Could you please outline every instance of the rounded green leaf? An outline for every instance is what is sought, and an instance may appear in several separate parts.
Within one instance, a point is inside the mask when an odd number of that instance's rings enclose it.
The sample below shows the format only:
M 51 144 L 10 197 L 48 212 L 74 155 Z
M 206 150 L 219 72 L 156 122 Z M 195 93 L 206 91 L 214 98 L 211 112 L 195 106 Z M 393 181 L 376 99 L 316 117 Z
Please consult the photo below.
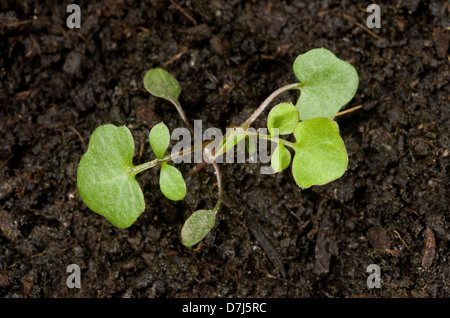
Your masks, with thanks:
M 334 118 L 340 108 L 346 104 L 352 99 L 356 92 L 359 84 L 358 75 L 354 67 L 350 64 L 338 58 L 329 50 L 321 48 L 311 50 L 304 54 L 298 56 L 294 62 L 293 66 L 293 70 L 300 83 L 299 88 L 301 93 L 296 105 L 300 115 L 300 119 L 303 120 L 320 117 Z
M 166 197 L 171 200 L 176 201 L 182 200 L 186 194 L 186 187 L 185 182 L 181 173 L 178 169 L 170 165 L 165 162 L 163 162 L 161 166 L 160 177 L 160 187 L 161 191 L 164 195 Z
M 292 172 L 295 180 L 298 185 L 303 188 L 307 188 L 313 185 L 322 185 L 332 181 L 340 177 L 345 173 L 348 162 L 348 158 L 345 146 L 339 134 L 339 130 L 338 126 L 334 121 L 327 118 L 314 118 L 299 123 L 296 127 L 294 133 L 296 139 L 295 148 L 295 154 L 292 163 Z
M 213 210 L 198 210 L 189 217 L 184 224 L 181 232 L 182 242 L 185 246 L 189 247 L 195 245 L 205 237 L 212 229 L 214 227 L 216 214 Z
M 289 150 L 281 143 L 279 143 L 279 144 L 274 151 L 274 152 L 271 159 L 271 165 L 274 171 L 276 172 L 280 172 L 284 170 L 290 165 L 291 159 L 291 154 Z
M 142 191 L 134 176 L 132 162 L 134 150 L 134 143 L 132 135 L 128 128 L 124 126 L 118 127 L 109 124 L 98 127 L 90 137 L 88 149 L 81 159 L 77 171 L 77 185 L 80 196 L 86 205 L 93 211 L 105 217 L 114 225 L 120 228 L 126 228 L 133 224 L 137 218 L 145 210 L 145 204 Z
M 152 128 L 149 134 L 149 139 L 150 145 L 153 151 L 158 159 L 162 159 L 164 156 L 169 146 L 170 142 L 170 133 L 168 127 L 162 122 Z
M 298 110 L 293 104 L 289 103 L 281 103 L 272 108 L 268 115 L 267 124 L 268 129 L 270 134 L 273 135 L 275 134 L 274 128 L 278 128 L 278 135 L 284 135 L 291 134 L 296 126 L 300 120 Z
M 151 94 L 158 97 L 171 101 L 173 103 L 177 103 L 179 96 L 181 93 L 182 89 L 178 81 L 169 73 L 165 70 L 161 68 L 156 68 L 148 70 L 143 79 L 145 89 Z

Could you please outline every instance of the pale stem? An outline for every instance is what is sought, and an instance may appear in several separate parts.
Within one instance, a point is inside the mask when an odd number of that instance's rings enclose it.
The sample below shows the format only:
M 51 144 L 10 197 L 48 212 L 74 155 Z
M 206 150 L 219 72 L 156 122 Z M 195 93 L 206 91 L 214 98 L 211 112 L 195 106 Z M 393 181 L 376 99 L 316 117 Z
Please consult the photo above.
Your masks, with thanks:
M 300 83 L 295 83 L 293 84 L 289 84 L 282 87 L 278 89 L 268 96 L 263 102 L 254 112 L 241 126 L 244 130 L 247 130 L 253 122 L 265 109 L 275 97 L 284 92 L 295 88 L 299 87 Z
M 178 112 L 182 119 L 188 127 L 189 128 L 191 132 L 193 132 L 193 128 L 187 117 L 184 112 L 181 106 L 181 105 L 178 100 L 170 100 L 172 103 L 176 108 Z
M 221 173 L 218 165 L 217 162 L 213 161 L 212 164 L 215 170 L 217 180 L 218 192 L 218 199 L 212 211 L 216 214 L 218 210 L 221 205 L 223 197 L 222 181 L 221 177 Z
M 181 151 L 177 153 L 173 154 L 170 155 L 160 159 L 156 159 L 142 164 L 134 167 L 130 172 L 131 174 L 135 175 L 143 171 L 153 167 L 164 162 L 173 161 L 173 160 L 184 156 L 192 153 L 198 150 L 202 150 L 204 148 L 204 144 L 200 147 L 192 147 L 185 151 Z
M 269 135 L 257 135 L 259 138 L 274 142 L 278 143 L 282 143 L 282 144 L 291 148 L 294 149 L 296 148 L 296 145 L 293 143 L 286 140 L 282 139 L 278 137 L 273 137 Z

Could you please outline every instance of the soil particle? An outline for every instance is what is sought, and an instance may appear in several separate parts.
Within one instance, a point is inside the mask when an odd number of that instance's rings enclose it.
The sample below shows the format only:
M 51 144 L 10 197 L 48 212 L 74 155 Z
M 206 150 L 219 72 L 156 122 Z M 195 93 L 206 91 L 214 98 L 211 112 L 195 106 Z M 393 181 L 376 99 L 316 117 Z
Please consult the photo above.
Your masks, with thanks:
M 137 106 L 136 111 L 136 121 L 150 129 L 155 125 L 160 122 L 161 122 L 161 118 L 155 112 L 155 105 L 153 104 L 141 104 Z
M 375 226 L 370 228 L 367 232 L 367 237 L 370 244 L 371 244 L 375 251 L 382 252 L 383 252 L 391 247 L 391 244 L 387 229 Z
M 333 237 L 334 228 L 334 224 L 332 220 L 326 212 L 321 219 L 317 235 L 315 247 L 315 268 L 314 272 L 319 275 L 324 274 L 328 272 L 330 267 L 331 257 L 338 255 L 338 248 L 337 243 Z
M 431 267 L 433 260 L 435 256 L 436 248 L 436 243 L 434 235 L 432 231 L 428 226 L 425 231 L 425 234 L 423 252 L 422 263 L 421 263 L 423 268 L 428 269 Z
M 261 228 L 258 224 L 253 213 L 247 211 L 247 219 L 250 225 L 250 230 L 255 237 L 259 244 L 266 254 L 269 259 L 279 270 L 283 277 L 286 275 L 281 255 L 278 252 L 273 245 L 268 236 Z
M 0 229 L 7 239 L 14 243 L 21 235 L 18 229 L 18 225 L 7 211 L 2 210 L 1 212 L 0 210 Z

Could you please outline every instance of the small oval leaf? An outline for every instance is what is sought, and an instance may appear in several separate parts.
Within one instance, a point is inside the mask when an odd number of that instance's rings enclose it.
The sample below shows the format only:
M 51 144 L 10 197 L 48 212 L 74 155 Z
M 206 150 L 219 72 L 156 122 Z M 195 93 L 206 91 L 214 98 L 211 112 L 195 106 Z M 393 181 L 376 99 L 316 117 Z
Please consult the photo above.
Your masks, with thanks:
M 320 117 L 334 118 L 340 108 L 349 102 L 353 97 L 357 90 L 359 82 L 358 75 L 354 67 L 350 64 L 338 58 L 329 50 L 321 48 L 311 50 L 304 54 L 298 56 L 294 62 L 293 66 L 293 70 L 300 83 L 299 89 L 301 93 L 296 105 L 300 115 L 300 119 L 303 120 Z
M 158 159 L 162 159 L 164 156 L 169 146 L 170 142 L 170 133 L 168 127 L 162 122 L 152 128 L 149 134 L 149 139 L 150 145 L 153 151 Z
M 145 89 L 151 94 L 158 97 L 171 101 L 173 103 L 177 103 L 180 94 L 182 90 L 181 86 L 174 76 L 173 76 L 165 70 L 161 68 L 156 68 L 148 70 L 143 79 Z
M 160 188 L 165 197 L 171 200 L 176 201 L 180 201 L 185 197 L 186 193 L 186 185 L 182 175 L 180 171 L 175 167 L 170 165 L 165 162 L 163 162 L 161 166 L 160 177 Z
M 291 154 L 289 150 L 281 143 L 279 143 L 279 144 L 274 151 L 274 152 L 271 159 L 271 165 L 274 171 L 276 172 L 280 172 L 284 170 L 290 165 L 291 159 Z
M 215 223 L 216 213 L 211 210 L 198 210 L 191 215 L 186 221 L 183 226 L 181 233 L 182 241 L 183 245 L 190 247 L 196 244 L 204 238 L 213 228 Z
M 126 228 L 133 224 L 137 218 L 145 210 L 145 204 L 142 191 L 132 172 L 133 166 L 132 161 L 134 150 L 134 142 L 130 131 L 125 126 L 119 127 L 112 125 L 104 125 L 97 128 L 90 137 L 88 149 L 81 159 L 77 171 L 77 185 L 80 196 L 86 205 L 93 211 L 105 217 L 114 225 L 120 228 Z
M 339 130 L 338 126 L 334 121 L 327 118 L 314 118 L 299 123 L 296 127 L 294 133 L 296 140 L 294 151 L 295 153 L 292 163 L 292 172 L 295 180 L 298 185 L 303 188 L 307 188 L 313 185 L 322 185 L 339 178 L 345 173 L 348 162 L 348 158 L 345 146 L 339 134 Z
M 296 126 L 300 120 L 298 110 L 293 104 L 289 103 L 281 103 L 272 108 L 269 113 L 267 121 L 267 125 L 270 135 L 274 135 L 274 128 L 278 128 L 278 135 L 284 135 L 291 134 Z

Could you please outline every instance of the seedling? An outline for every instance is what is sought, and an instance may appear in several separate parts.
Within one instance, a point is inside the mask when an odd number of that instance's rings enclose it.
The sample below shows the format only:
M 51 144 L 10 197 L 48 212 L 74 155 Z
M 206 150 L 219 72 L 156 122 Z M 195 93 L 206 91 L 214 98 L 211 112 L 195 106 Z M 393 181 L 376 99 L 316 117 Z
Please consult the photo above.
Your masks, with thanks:
M 291 165 L 293 178 L 297 185 L 304 189 L 316 185 L 323 185 L 341 177 L 347 169 L 348 159 L 345 146 L 340 136 L 337 123 L 333 120 L 340 108 L 352 99 L 358 87 L 358 75 L 353 66 L 339 59 L 327 49 L 319 48 L 298 56 L 293 65 L 293 71 L 299 82 L 281 87 L 271 94 L 242 125 L 226 134 L 212 150 L 207 143 L 198 143 L 202 146 L 166 155 L 170 141 L 170 131 L 164 123 L 159 123 L 150 130 L 149 143 L 157 159 L 136 166 L 132 163 L 134 148 L 133 137 L 126 126 L 119 127 L 109 124 L 98 127 L 91 136 L 87 152 L 82 157 L 77 170 L 77 184 L 80 195 L 85 204 L 93 211 L 105 217 L 114 225 L 120 228 L 127 228 L 133 224 L 145 208 L 143 193 L 135 178 L 138 173 L 153 167 L 160 165 L 160 190 L 168 199 L 176 201 L 182 200 L 186 194 L 186 187 L 181 171 L 168 163 L 195 151 L 203 151 L 205 162 L 212 164 L 216 173 L 218 188 L 218 197 L 215 206 L 211 210 L 205 209 L 196 211 L 186 220 L 181 232 L 182 243 L 187 246 L 193 246 L 203 239 L 214 226 L 217 213 L 221 205 L 222 197 L 222 182 L 217 159 L 242 141 L 254 137 L 278 144 L 272 155 L 271 164 L 274 173 L 280 173 Z M 182 89 L 177 80 L 164 69 L 156 68 L 148 71 L 144 78 L 144 86 L 150 94 L 167 100 L 173 104 L 188 127 L 192 128 L 180 104 L 179 99 Z M 267 127 L 269 134 L 265 135 L 249 129 L 251 124 L 280 93 L 294 89 L 300 90 L 300 96 L 295 105 L 290 103 L 281 103 L 272 108 L 267 117 Z M 281 138 L 293 134 L 295 141 Z M 254 151 L 249 142 L 248 151 Z

